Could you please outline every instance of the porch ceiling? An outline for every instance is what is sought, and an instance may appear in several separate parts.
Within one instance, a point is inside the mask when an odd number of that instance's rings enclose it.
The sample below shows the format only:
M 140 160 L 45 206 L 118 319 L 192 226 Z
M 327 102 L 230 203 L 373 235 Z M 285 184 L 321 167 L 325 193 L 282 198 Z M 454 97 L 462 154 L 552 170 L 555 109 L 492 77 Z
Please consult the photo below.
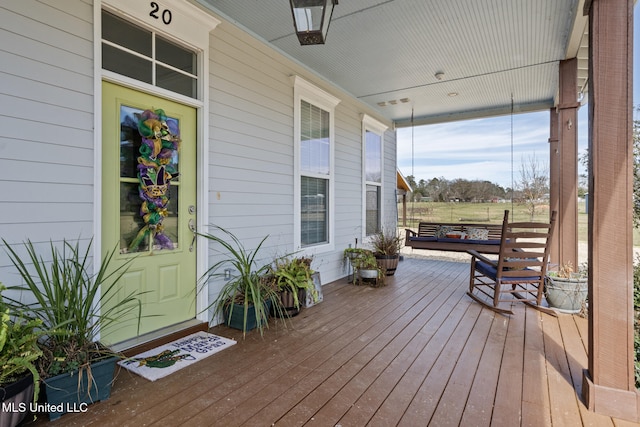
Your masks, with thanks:
M 196 0 L 201 4 L 246 29 L 315 72 L 366 103 L 399 126 L 410 126 L 413 108 L 414 125 L 507 114 L 511 111 L 512 96 L 515 113 L 552 108 L 557 94 L 559 61 L 575 57 L 579 59 L 578 92 L 586 92 L 587 62 L 587 20 L 582 13 L 584 0 L 494 0 L 488 1 L 466 0 L 343 0 L 336 6 L 325 45 L 300 46 L 294 32 L 289 2 L 284 0 L 239 1 L 235 0 Z M 434 76 L 439 72 L 445 73 L 441 81 Z

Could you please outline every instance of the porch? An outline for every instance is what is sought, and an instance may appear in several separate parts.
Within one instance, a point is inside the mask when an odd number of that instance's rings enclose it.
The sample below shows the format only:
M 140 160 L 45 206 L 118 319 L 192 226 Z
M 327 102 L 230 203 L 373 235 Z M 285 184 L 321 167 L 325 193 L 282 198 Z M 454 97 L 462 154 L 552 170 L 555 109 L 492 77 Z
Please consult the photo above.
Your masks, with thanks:
M 92 405 L 86 414 L 67 414 L 51 425 L 219 425 L 290 426 L 307 424 L 321 426 L 451 425 L 476 426 L 554 425 L 559 426 L 593 425 L 622 426 L 638 425 L 588 411 L 581 400 L 583 371 L 587 366 L 587 319 L 565 314 L 555 318 L 514 303 L 515 316 L 506 317 L 484 309 L 465 295 L 469 273 L 469 262 L 405 258 L 394 277 L 388 278 L 386 288 L 355 287 L 343 279 L 323 286 L 324 301 L 292 319 L 293 329 L 286 331 L 272 322 L 263 339 L 253 332 L 243 341 L 239 332 L 225 327 L 214 327 L 211 332 L 238 340 L 238 344 L 163 379 L 151 382 L 121 369 L 109 400 Z M 36 424 L 46 424 L 44 415 Z

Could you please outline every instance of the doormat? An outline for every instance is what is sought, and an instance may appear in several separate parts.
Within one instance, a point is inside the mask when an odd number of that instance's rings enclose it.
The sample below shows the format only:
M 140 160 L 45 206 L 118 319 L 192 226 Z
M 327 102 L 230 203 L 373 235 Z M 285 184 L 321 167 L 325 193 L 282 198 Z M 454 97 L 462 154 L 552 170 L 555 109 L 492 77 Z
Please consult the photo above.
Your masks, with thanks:
M 155 381 L 235 344 L 235 340 L 225 338 L 202 331 L 155 348 L 118 362 L 119 365 L 151 381 Z

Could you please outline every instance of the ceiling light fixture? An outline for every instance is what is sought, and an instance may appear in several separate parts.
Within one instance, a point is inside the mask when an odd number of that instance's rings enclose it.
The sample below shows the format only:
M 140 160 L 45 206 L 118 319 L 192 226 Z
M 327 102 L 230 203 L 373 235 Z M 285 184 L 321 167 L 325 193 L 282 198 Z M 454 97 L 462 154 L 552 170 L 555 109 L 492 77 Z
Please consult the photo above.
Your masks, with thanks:
M 307 45 L 324 44 L 326 40 L 328 30 L 334 6 L 338 4 L 338 0 L 290 0 L 290 4 L 296 33 L 301 45 Z
M 449 98 L 450 97 L 454 97 L 458 96 L 458 93 L 456 92 L 452 92 L 448 93 Z

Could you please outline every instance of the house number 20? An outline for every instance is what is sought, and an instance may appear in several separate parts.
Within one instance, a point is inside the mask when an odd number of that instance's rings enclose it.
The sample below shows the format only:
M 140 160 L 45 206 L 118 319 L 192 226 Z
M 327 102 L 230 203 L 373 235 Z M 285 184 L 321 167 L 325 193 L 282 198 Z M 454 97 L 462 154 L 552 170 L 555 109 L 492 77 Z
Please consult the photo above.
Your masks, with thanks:
M 150 2 L 151 9 L 150 16 L 156 19 L 161 19 L 164 24 L 169 25 L 172 19 L 172 12 L 168 9 L 163 9 L 160 13 L 160 6 L 155 2 Z

